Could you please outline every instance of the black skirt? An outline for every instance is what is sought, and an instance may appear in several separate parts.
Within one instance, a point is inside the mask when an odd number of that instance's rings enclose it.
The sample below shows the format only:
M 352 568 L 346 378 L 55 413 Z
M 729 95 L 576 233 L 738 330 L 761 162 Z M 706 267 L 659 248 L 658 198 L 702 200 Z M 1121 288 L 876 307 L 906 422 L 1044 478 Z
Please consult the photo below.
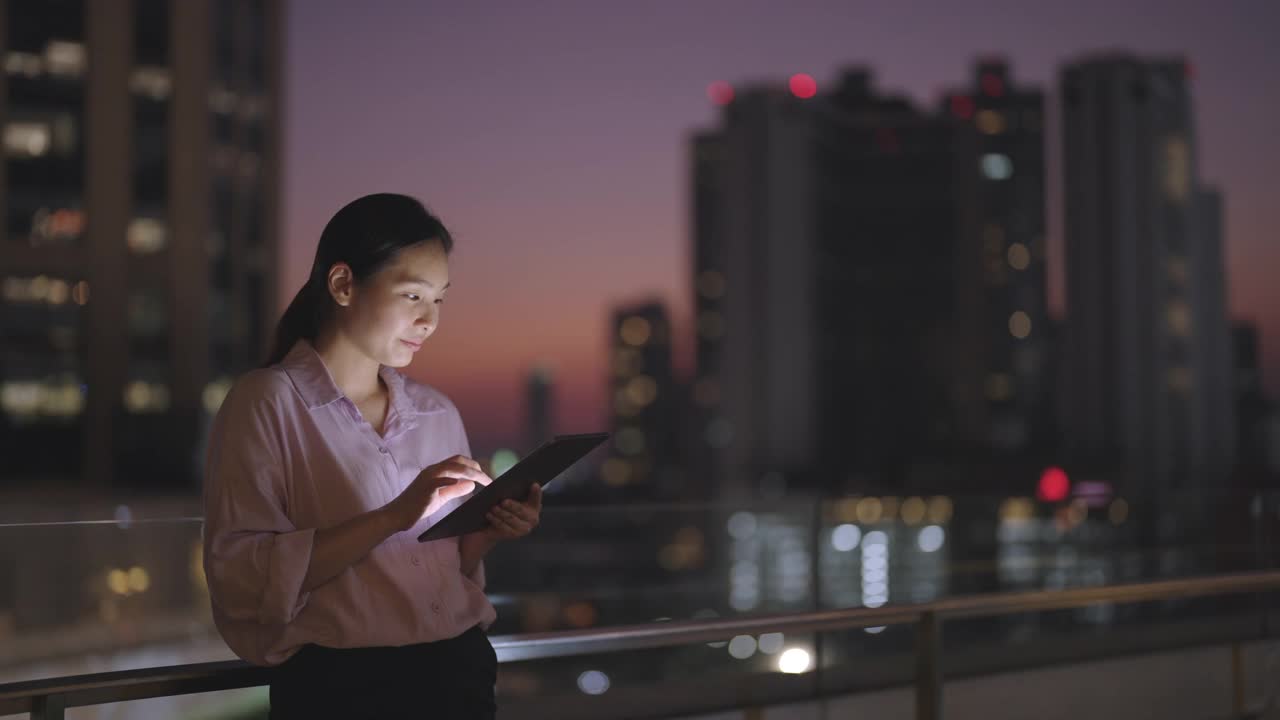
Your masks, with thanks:
M 276 669 L 270 687 L 270 720 L 390 718 L 492 720 L 497 712 L 494 694 L 497 665 L 496 655 L 484 632 L 477 626 L 452 639 L 405 646 L 338 649 L 308 644 Z

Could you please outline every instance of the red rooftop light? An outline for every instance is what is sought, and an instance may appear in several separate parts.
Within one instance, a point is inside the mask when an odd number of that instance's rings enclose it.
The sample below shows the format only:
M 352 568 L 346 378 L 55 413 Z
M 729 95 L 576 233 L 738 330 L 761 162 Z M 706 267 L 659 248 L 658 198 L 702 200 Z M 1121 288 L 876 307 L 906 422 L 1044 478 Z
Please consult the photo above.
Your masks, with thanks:
M 789 84 L 789 88 L 792 94 L 798 98 L 803 99 L 813 98 L 817 92 L 817 87 L 816 82 L 810 75 L 803 73 L 798 73 L 790 77 Z
M 723 107 L 731 103 L 734 98 L 734 89 L 730 83 L 723 81 L 715 81 L 710 84 L 707 89 L 707 94 L 709 98 L 715 105 Z
M 1037 495 L 1040 500 L 1047 502 L 1059 502 L 1067 498 L 1070 491 L 1070 483 L 1067 473 L 1060 467 L 1049 467 L 1044 470 L 1040 478 Z

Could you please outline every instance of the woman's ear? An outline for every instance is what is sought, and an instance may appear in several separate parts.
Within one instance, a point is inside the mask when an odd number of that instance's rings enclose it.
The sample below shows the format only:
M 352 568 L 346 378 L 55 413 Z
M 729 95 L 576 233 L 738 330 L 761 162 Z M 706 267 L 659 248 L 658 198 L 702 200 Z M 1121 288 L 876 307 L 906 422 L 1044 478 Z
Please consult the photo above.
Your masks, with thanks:
M 354 278 L 350 266 L 345 263 L 336 263 L 330 268 L 327 278 L 327 286 L 329 293 L 337 304 L 344 307 L 349 306 L 354 289 Z

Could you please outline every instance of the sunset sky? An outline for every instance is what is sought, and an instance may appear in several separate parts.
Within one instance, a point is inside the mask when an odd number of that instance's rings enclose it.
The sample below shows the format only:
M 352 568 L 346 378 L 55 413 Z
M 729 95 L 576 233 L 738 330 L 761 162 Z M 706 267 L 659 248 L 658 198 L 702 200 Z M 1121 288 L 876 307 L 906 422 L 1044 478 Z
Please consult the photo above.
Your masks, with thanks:
M 322 225 L 343 203 L 371 191 L 415 194 L 443 218 L 456 237 L 450 296 L 439 329 L 408 372 L 448 393 L 460 407 L 477 456 L 518 440 L 523 426 L 525 373 L 538 361 L 557 367 L 557 431 L 570 432 L 604 428 L 608 310 L 617 303 L 655 297 L 668 301 L 677 323 L 677 367 L 690 367 L 686 144 L 689 133 L 717 121 L 706 87 L 713 82 L 784 82 L 791 73 L 809 72 L 823 89 L 847 65 L 870 65 L 880 89 L 904 93 L 931 108 L 942 90 L 967 84 L 975 57 L 995 54 L 1008 59 L 1016 82 L 1054 90 L 1060 64 L 1103 49 L 1186 57 L 1193 65 L 1201 179 L 1225 193 L 1229 301 L 1233 316 L 1261 323 L 1268 387 L 1280 390 L 1280 162 L 1280 46 L 1274 42 L 1280 4 L 1271 0 L 1207 2 L 917 2 L 913 3 L 664 1 L 654 2 L 359 2 L 296 0 L 288 4 L 285 112 L 283 306 L 305 279 Z M 1057 309 L 1062 305 L 1060 202 L 1049 198 L 1050 294 Z M 1058 193 L 1056 149 L 1050 153 L 1049 192 Z

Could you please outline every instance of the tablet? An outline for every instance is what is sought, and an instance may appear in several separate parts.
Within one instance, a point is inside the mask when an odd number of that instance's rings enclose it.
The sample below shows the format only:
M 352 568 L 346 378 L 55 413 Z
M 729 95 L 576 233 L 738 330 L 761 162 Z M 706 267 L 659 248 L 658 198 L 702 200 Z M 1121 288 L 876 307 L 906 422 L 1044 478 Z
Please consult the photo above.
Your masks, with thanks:
M 539 483 L 544 487 L 608 438 L 610 433 L 585 434 L 556 436 L 536 449 L 488 485 L 475 492 L 465 501 L 419 536 L 419 543 L 480 531 L 489 525 L 486 515 L 493 506 L 507 499 L 522 501 L 526 498 L 533 483 Z

